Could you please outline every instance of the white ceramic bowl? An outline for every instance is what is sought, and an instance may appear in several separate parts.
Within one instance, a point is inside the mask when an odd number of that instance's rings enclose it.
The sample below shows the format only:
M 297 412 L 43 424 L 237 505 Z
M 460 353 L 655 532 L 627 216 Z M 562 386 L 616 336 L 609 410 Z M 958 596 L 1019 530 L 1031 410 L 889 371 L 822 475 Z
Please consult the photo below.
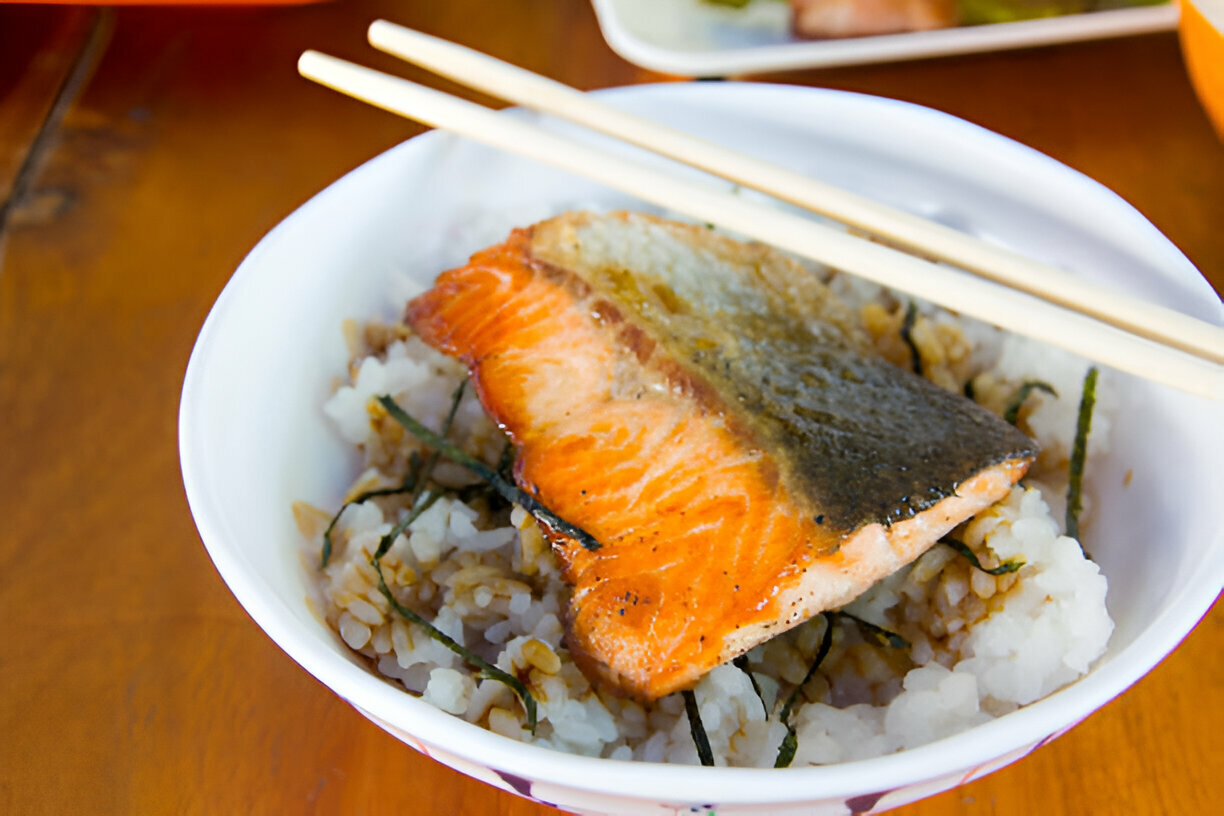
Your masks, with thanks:
M 570 810 L 650 814 L 716 806 L 719 813 L 820 814 L 890 808 L 990 773 L 1071 726 L 1127 688 L 1172 650 L 1219 594 L 1224 574 L 1224 533 L 1215 516 L 1224 440 L 1219 406 L 1128 378 L 1118 380 L 1124 404 L 1116 422 L 1112 454 L 1089 476 L 1098 510 L 1087 544 L 1110 580 L 1110 609 L 1117 625 L 1108 651 L 1086 678 L 1028 707 L 951 738 L 881 758 L 828 767 L 779 771 L 669 766 L 582 758 L 522 745 L 452 717 L 375 677 L 306 606 L 309 586 L 290 509 L 294 499 L 335 507 L 358 466 L 354 453 L 331 432 L 320 408 L 346 363 L 341 321 L 396 316 L 395 278 L 406 272 L 423 283 L 479 247 L 466 245 L 473 226 L 490 213 L 528 211 L 527 220 L 586 202 L 632 207 L 634 203 L 577 178 L 432 132 L 401 145 L 338 180 L 277 227 L 248 256 L 222 293 L 200 334 L 186 376 L 180 414 L 181 461 L 188 498 L 204 543 L 227 584 L 252 617 L 295 661 L 381 726 L 416 748 L 478 779 Z M 1084 275 L 1221 324 L 1224 312 L 1214 292 L 1182 255 L 1131 207 L 1097 184 L 1038 153 L 952 117 L 908 104 L 850 94 L 790 87 L 709 83 L 650 86 L 604 92 L 606 101 L 1001 242 Z

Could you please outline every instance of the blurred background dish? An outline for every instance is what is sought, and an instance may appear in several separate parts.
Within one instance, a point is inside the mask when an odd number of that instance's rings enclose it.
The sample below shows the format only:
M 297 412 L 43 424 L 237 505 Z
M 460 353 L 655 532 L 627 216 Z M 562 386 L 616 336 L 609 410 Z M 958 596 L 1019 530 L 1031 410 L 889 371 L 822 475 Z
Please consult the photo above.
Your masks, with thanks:
M 956 0 L 955 13 L 964 24 L 953 27 L 866 36 L 808 39 L 793 34 L 791 5 L 783 0 L 615 0 L 592 0 L 603 35 L 611 47 L 624 58 L 647 69 L 680 75 L 709 77 L 757 72 L 866 63 L 1006 49 L 1119 36 L 1172 29 L 1177 25 L 1178 11 L 1173 3 L 1129 3 L 1125 0 L 1106 0 L 1085 11 L 1093 0 Z

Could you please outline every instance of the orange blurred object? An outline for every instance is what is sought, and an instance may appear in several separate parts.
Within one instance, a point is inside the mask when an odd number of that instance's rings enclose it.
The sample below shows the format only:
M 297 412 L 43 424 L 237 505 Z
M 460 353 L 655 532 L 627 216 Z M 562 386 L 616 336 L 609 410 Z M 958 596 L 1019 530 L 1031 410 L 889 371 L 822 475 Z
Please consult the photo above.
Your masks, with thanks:
M 1220 138 L 1224 141 L 1224 0 L 1181 0 L 1179 32 L 1184 58 L 1191 81 Z
M 248 6 L 299 5 L 326 2 L 326 0 L 0 0 L 0 5 L 9 4 L 36 5 L 69 5 L 92 6 L 96 5 L 115 6 L 162 6 L 166 5 L 185 6 Z

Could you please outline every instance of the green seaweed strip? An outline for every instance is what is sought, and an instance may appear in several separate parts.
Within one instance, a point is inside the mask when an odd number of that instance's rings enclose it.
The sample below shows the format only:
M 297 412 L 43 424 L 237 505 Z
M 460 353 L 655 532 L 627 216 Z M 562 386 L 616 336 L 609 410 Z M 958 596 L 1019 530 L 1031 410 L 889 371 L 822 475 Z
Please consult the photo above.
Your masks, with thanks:
M 409 506 L 414 505 L 418 499 L 424 486 L 430 478 L 439 456 L 435 450 L 432 455 L 422 474 L 422 462 L 417 452 L 412 451 L 409 460 L 409 467 L 404 480 L 398 487 L 376 489 L 364 492 L 350 501 L 343 503 L 339 510 L 332 518 L 324 533 L 320 568 L 325 568 L 328 564 L 334 548 L 332 534 L 342 514 L 350 505 L 363 503 L 371 498 L 408 493 L 414 493 Z M 446 436 L 452 427 L 466 384 L 464 379 L 453 393 L 448 413 L 444 421 L 442 435 Z
M 826 625 L 817 653 L 803 680 L 794 688 L 784 704 L 780 716 L 784 724 L 789 718 L 790 714 L 800 695 L 804 686 L 813 678 L 820 665 L 826 656 L 832 644 L 832 630 L 834 619 L 834 613 L 826 612 L 823 615 Z
M 964 543 L 950 537 L 946 537 L 939 540 L 954 549 L 971 563 L 973 567 L 988 574 L 996 576 L 1014 572 L 1018 570 L 1026 564 L 1023 559 L 1015 559 L 1005 562 L 994 568 L 988 569 L 982 566 L 976 554 Z
M 496 471 L 505 478 L 510 478 L 512 474 L 512 466 L 514 462 L 514 456 L 515 450 L 513 444 L 507 443 L 503 448 L 496 467 Z
M 1014 426 L 1016 425 L 1020 408 L 1034 390 L 1041 390 L 1055 397 L 1059 396 L 1055 389 L 1047 383 L 1033 380 L 1024 382 L 1007 406 L 1003 415 L 1003 419 Z
M 788 697 L 780 713 L 780 720 L 786 728 L 787 732 L 779 748 L 774 767 L 779 768 L 789 767 L 793 759 L 798 746 L 796 729 L 789 723 L 789 718 L 803 688 L 813 677 L 831 648 L 834 617 L 832 613 L 826 612 L 822 614 L 825 620 L 825 629 L 817 653 L 804 678 L 792 691 Z
M 889 646 L 893 648 L 904 649 L 909 648 L 911 644 L 898 634 L 844 611 L 838 611 L 833 614 L 852 621 L 864 632 L 872 637 L 881 645 Z
M 418 517 L 434 503 L 447 490 L 439 489 L 432 490 L 425 501 L 421 503 L 421 497 L 440 459 L 437 450 L 433 450 L 422 467 L 419 457 L 414 456 L 411 461 L 411 469 L 420 471 L 409 503 L 410 513 L 397 524 L 390 533 L 382 538 L 375 557 L 381 559 L 397 537 Z M 453 393 L 449 409 L 443 423 L 441 434 L 444 438 L 449 434 L 467 382 L 463 380 Z
M 421 460 L 414 450 L 411 456 L 409 469 L 403 482 L 397 487 L 375 489 L 361 493 L 353 499 L 343 503 L 339 510 L 332 518 L 324 533 L 320 569 L 325 568 L 329 563 L 333 550 L 333 544 L 332 533 L 342 514 L 349 506 L 362 503 L 371 498 L 413 492 L 416 488 L 421 466 Z
M 392 595 L 381 570 L 381 560 L 399 536 L 421 515 L 448 491 L 443 488 L 435 488 L 422 497 L 422 490 L 429 480 L 440 458 L 440 451 L 436 446 L 422 469 L 417 463 L 413 468 L 420 470 L 410 510 L 381 540 L 371 562 L 378 575 L 380 592 L 401 615 L 425 629 L 431 638 L 441 643 L 470 664 L 479 668 L 481 676 L 499 681 L 510 687 L 520 699 L 528 716 L 529 728 L 534 735 L 537 725 L 537 706 L 534 697 L 519 679 L 482 659 L 447 636 L 423 618 L 400 604 Z M 465 380 L 454 390 L 448 413 L 444 421 L 441 438 L 450 433 L 466 384 Z
M 710 745 L 700 715 L 694 692 L 690 690 L 685 690 L 681 692 L 684 700 L 686 713 L 690 727 L 690 731 L 702 766 L 714 766 L 714 761 Z
M 386 583 L 380 562 L 402 532 L 449 490 L 442 488 L 436 488 L 421 496 L 440 458 L 439 450 L 435 447 L 428 460 L 424 464 L 415 450 L 410 456 L 409 468 L 404 481 L 399 487 L 378 489 L 365 492 L 342 506 L 325 532 L 322 566 L 326 566 L 331 555 L 331 532 L 346 507 L 373 497 L 409 492 L 413 493 L 409 512 L 382 538 L 370 562 L 376 571 L 379 591 L 397 613 L 424 629 L 430 638 L 441 643 L 469 664 L 477 668 L 481 677 L 496 680 L 510 687 L 523 703 L 531 733 L 536 732 L 538 718 L 536 701 L 524 684 L 517 678 L 484 660 L 452 639 L 421 616 L 399 603 Z M 449 434 L 466 384 L 464 381 L 453 393 L 450 407 L 443 425 L 442 436 Z
M 768 718 L 768 707 L 765 702 L 761 689 L 749 664 L 749 660 L 746 654 L 742 654 L 732 660 L 732 664 L 746 674 L 756 695 L 761 702 L 766 714 L 766 718 Z
M 1077 425 L 1069 467 L 1069 480 L 1065 523 L 1067 535 L 1080 541 L 1079 515 L 1082 510 L 1082 482 L 1087 452 L 1087 443 L 1096 396 L 1095 392 L 1098 375 L 1098 369 L 1094 366 L 1089 369 L 1085 377 L 1078 415 Z M 1080 542 L 1081 550 L 1087 556 Z
M 526 712 L 530 731 L 535 735 L 537 724 L 537 707 L 535 699 L 522 681 L 480 657 L 455 641 L 422 617 L 397 601 L 386 584 L 379 559 L 375 558 L 370 560 L 377 573 L 380 592 L 396 612 L 425 630 L 432 639 L 442 644 L 469 664 L 477 667 L 481 677 L 497 680 L 510 687 L 520 699 Z
M 907 306 L 905 315 L 900 330 L 900 336 L 911 351 L 912 359 L 912 366 L 914 373 L 920 376 L 924 376 L 920 353 L 912 336 L 913 328 L 916 320 L 917 312 L 915 303 L 911 299 Z
M 797 740 L 797 733 L 794 727 L 787 723 L 786 726 L 786 733 L 779 747 L 774 766 L 776 768 L 785 768 L 790 766 L 798 747 Z
M 562 519 L 529 494 L 505 479 L 492 467 L 470 456 L 454 445 L 428 429 L 401 409 L 390 396 L 384 395 L 377 398 L 379 403 L 407 430 L 448 459 L 466 468 L 489 483 L 499 495 L 511 502 L 519 504 L 525 510 L 558 532 L 576 540 L 588 550 L 598 550 L 601 545 L 593 536 L 576 526 Z
M 455 494 L 461 501 L 467 503 L 481 496 L 506 502 L 505 498 L 490 484 L 484 480 L 476 484 L 468 485 L 458 489 Z M 500 456 L 496 468 L 497 473 L 505 480 L 512 480 L 512 467 L 514 459 L 514 448 L 512 444 L 507 443 Z
M 463 379 L 452 394 L 451 402 L 440 433 L 440 437 L 444 438 L 448 436 L 453 426 L 454 420 L 466 386 L 467 381 Z M 410 504 L 414 504 L 421 494 L 425 485 L 431 478 L 440 458 L 440 452 L 435 448 L 426 462 L 421 478 L 418 483 L 416 491 Z
M 377 549 L 371 562 L 379 562 L 396 540 L 407 528 L 413 522 L 448 491 L 441 489 L 436 489 L 425 495 L 424 499 L 413 506 L 410 512 L 393 527 L 391 531 L 381 538 Z

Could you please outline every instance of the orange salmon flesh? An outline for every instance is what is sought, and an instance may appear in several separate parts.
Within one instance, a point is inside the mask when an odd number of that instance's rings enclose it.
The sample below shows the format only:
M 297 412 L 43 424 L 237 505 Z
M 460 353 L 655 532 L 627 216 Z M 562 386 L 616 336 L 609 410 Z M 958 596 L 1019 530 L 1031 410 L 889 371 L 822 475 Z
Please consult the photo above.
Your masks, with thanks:
M 898 421 L 933 425 L 934 450 L 954 450 L 983 435 L 1000 440 L 955 475 L 927 454 L 896 468 L 931 473 L 932 500 L 869 516 L 819 489 L 823 461 L 835 472 L 846 444 L 889 453 L 889 444 L 843 439 L 844 420 L 833 416 L 832 454 L 795 451 L 767 414 L 791 410 L 790 399 L 773 399 L 774 382 L 757 391 L 742 387 L 734 372 L 759 370 L 753 349 L 796 348 L 798 357 L 781 368 L 805 373 L 804 343 L 792 343 L 815 318 L 790 314 L 793 291 L 771 294 L 770 286 L 788 276 L 813 275 L 775 252 L 731 241 L 703 229 L 633 214 L 571 214 L 512 234 L 506 242 L 477 254 L 407 306 L 406 320 L 427 343 L 466 362 L 481 403 L 517 445 L 517 484 L 560 517 L 591 534 L 601 545 L 594 550 L 546 529 L 572 591 L 568 606 L 566 644 L 585 673 L 624 694 L 648 701 L 691 686 L 712 668 L 826 609 L 840 607 L 926 550 L 954 526 L 1004 497 L 1036 455 L 1031 441 L 994 417 L 944 421 L 943 400 L 960 400 L 899 369 L 878 374 L 906 394 Z M 771 310 L 762 322 L 753 296 L 716 298 L 703 307 L 700 296 L 678 269 L 676 258 L 742 272 L 761 286 Z M 673 247 L 662 272 L 645 271 L 627 284 L 621 249 L 647 233 Z M 849 339 L 845 351 L 866 361 L 829 379 L 839 388 L 854 388 L 887 365 Z M 913 415 L 912 400 L 932 400 L 931 421 Z M 693 310 L 702 311 L 721 328 L 705 335 Z M 710 364 L 708 335 L 729 350 Z M 828 296 L 803 283 L 802 299 Z M 850 332 L 839 325 L 828 337 Z

